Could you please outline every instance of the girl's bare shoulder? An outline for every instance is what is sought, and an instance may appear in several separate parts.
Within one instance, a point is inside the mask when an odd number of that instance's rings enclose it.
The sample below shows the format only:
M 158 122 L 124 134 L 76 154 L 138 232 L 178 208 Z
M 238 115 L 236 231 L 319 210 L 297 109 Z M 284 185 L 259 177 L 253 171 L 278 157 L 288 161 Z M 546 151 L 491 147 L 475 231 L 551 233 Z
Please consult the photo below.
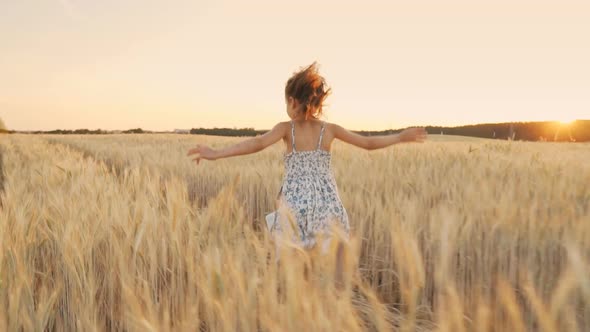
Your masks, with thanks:
M 285 122 L 280 122 L 275 125 L 273 129 L 275 129 L 281 131 L 286 131 L 286 130 L 291 128 L 291 121 L 283 121 Z
M 331 123 L 331 122 L 324 121 L 325 125 L 325 130 L 330 132 L 332 133 L 336 132 L 341 129 L 342 129 L 342 127 L 335 123 Z

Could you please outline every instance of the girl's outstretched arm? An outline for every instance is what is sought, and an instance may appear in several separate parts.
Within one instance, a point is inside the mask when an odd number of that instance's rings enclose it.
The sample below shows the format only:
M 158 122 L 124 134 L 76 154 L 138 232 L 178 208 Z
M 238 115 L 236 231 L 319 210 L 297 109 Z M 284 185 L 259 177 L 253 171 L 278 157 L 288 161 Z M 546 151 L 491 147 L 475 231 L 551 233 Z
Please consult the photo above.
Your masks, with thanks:
M 350 144 L 369 150 L 381 149 L 394 144 L 409 142 L 422 142 L 427 136 L 427 131 L 423 128 L 409 128 L 397 134 L 374 136 L 363 136 L 352 132 L 338 125 L 333 124 L 334 137 Z
M 218 150 L 211 149 L 210 147 L 203 145 L 198 145 L 194 148 L 189 150 L 187 156 L 196 155 L 196 157 L 192 160 L 199 163 L 201 159 L 210 160 L 214 160 L 236 156 L 250 154 L 258 152 L 275 143 L 286 136 L 290 127 L 288 122 L 283 122 L 274 126 L 273 129 L 260 136 L 250 138 L 228 147 Z

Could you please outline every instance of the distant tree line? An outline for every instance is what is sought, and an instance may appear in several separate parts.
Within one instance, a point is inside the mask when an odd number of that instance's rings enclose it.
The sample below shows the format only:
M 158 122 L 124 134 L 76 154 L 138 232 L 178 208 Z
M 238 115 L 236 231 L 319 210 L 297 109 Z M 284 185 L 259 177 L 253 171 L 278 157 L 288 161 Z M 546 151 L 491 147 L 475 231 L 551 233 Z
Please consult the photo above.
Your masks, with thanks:
M 576 141 L 581 142 L 590 141 L 590 120 L 578 120 L 570 124 L 564 124 L 552 121 L 538 122 L 522 122 L 472 125 L 456 127 L 426 127 L 427 133 L 438 134 L 443 133 L 443 134 L 467 136 L 497 139 L 508 139 L 530 141 Z
M 590 141 L 590 120 L 578 120 L 571 124 L 564 124 L 552 121 L 538 122 L 525 122 L 505 123 L 483 124 L 452 127 L 432 126 L 426 126 L 425 129 L 430 134 L 436 134 L 466 136 L 495 139 L 506 139 L 530 141 L 576 141 L 581 142 Z M 357 131 L 357 133 L 367 136 L 400 133 L 401 129 L 396 130 L 374 131 Z
M 134 128 L 136 129 L 132 129 L 121 132 L 124 134 L 142 134 L 147 132 L 145 131 L 140 128 Z
M 190 134 L 210 135 L 215 136 L 255 136 L 266 132 L 269 130 L 256 130 L 253 128 L 242 128 L 238 129 L 234 128 L 215 128 L 211 129 L 203 128 L 194 128 L 190 130 Z
M 564 124 L 552 121 L 538 122 L 525 122 L 482 124 L 452 127 L 430 126 L 425 127 L 429 134 L 436 134 L 466 136 L 494 139 L 506 139 L 530 141 L 569 141 L 586 142 L 590 141 L 590 120 L 578 120 L 570 124 Z M 252 128 L 194 128 L 190 130 L 190 134 L 221 136 L 256 136 L 264 133 L 269 130 L 256 130 Z M 107 131 L 99 129 L 95 130 L 84 129 L 68 130 L 36 131 L 33 134 L 58 134 L 62 135 L 75 134 L 111 134 L 115 133 L 134 134 L 155 133 L 139 128 L 122 131 Z M 356 133 L 367 136 L 399 133 L 402 129 L 395 130 L 373 131 L 355 131 Z M 0 129 L 0 132 L 14 133 L 5 129 Z
M 58 130 L 44 131 L 36 131 L 33 133 L 38 134 L 53 134 L 66 135 L 70 134 L 87 135 L 103 134 L 107 134 L 107 131 L 106 131 L 99 129 L 95 130 L 83 129 L 70 130 L 66 130 L 56 129 Z
M 34 131 L 30 133 L 37 134 L 47 134 L 70 135 L 97 135 L 112 134 L 116 132 L 104 130 L 99 129 L 93 130 L 86 129 L 66 130 L 56 129 L 58 130 L 44 131 Z M 120 132 L 122 133 L 127 134 L 137 134 L 150 133 L 149 131 L 145 131 L 140 128 L 134 128 L 136 129 L 131 129 Z

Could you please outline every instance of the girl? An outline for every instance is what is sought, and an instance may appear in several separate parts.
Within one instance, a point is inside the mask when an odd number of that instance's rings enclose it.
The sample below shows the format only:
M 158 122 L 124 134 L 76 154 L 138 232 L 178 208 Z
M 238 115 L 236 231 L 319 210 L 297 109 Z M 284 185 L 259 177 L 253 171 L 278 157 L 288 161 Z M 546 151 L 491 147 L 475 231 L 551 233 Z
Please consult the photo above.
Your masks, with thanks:
M 258 152 L 281 140 L 286 143 L 287 153 L 284 157 L 285 167 L 285 177 L 279 195 L 295 219 L 298 238 L 305 249 L 313 247 L 320 233 L 328 234 L 332 225 L 340 226 L 348 236 L 349 230 L 349 222 L 347 213 L 341 202 L 331 168 L 331 144 L 336 139 L 369 150 L 384 148 L 391 145 L 404 142 L 421 142 L 427 137 L 424 128 L 413 128 L 407 129 L 398 134 L 368 137 L 362 136 L 347 130 L 338 125 L 318 120 L 322 114 L 323 102 L 330 92 L 323 77 L 318 74 L 316 62 L 306 68 L 295 73 L 286 83 L 285 94 L 287 113 L 291 120 L 279 123 L 271 130 L 263 135 L 248 139 L 236 144 L 220 150 L 214 150 L 201 144 L 188 151 L 188 155 L 196 155 L 195 162 L 199 163 L 201 159 L 213 160 Z M 279 234 L 286 223 L 283 217 L 274 212 L 271 218 L 267 217 L 271 233 Z

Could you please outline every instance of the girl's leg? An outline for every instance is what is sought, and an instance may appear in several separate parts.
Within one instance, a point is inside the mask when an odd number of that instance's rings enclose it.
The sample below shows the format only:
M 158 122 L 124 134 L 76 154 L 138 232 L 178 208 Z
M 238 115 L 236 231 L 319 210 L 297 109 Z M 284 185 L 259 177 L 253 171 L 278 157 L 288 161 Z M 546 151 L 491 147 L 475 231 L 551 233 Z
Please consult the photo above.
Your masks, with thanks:
M 344 290 L 344 271 L 345 267 L 346 251 L 344 247 L 344 242 L 335 235 L 331 234 L 327 236 L 320 242 L 322 243 L 318 243 L 321 255 L 325 255 L 330 253 L 330 248 L 333 242 L 337 240 L 335 255 L 334 274 L 334 278 L 335 286 L 337 290 Z
M 337 290 L 343 290 L 345 286 L 344 283 L 344 275 L 345 255 L 345 251 L 343 242 L 339 240 L 337 247 L 336 253 L 335 276 L 335 282 Z

